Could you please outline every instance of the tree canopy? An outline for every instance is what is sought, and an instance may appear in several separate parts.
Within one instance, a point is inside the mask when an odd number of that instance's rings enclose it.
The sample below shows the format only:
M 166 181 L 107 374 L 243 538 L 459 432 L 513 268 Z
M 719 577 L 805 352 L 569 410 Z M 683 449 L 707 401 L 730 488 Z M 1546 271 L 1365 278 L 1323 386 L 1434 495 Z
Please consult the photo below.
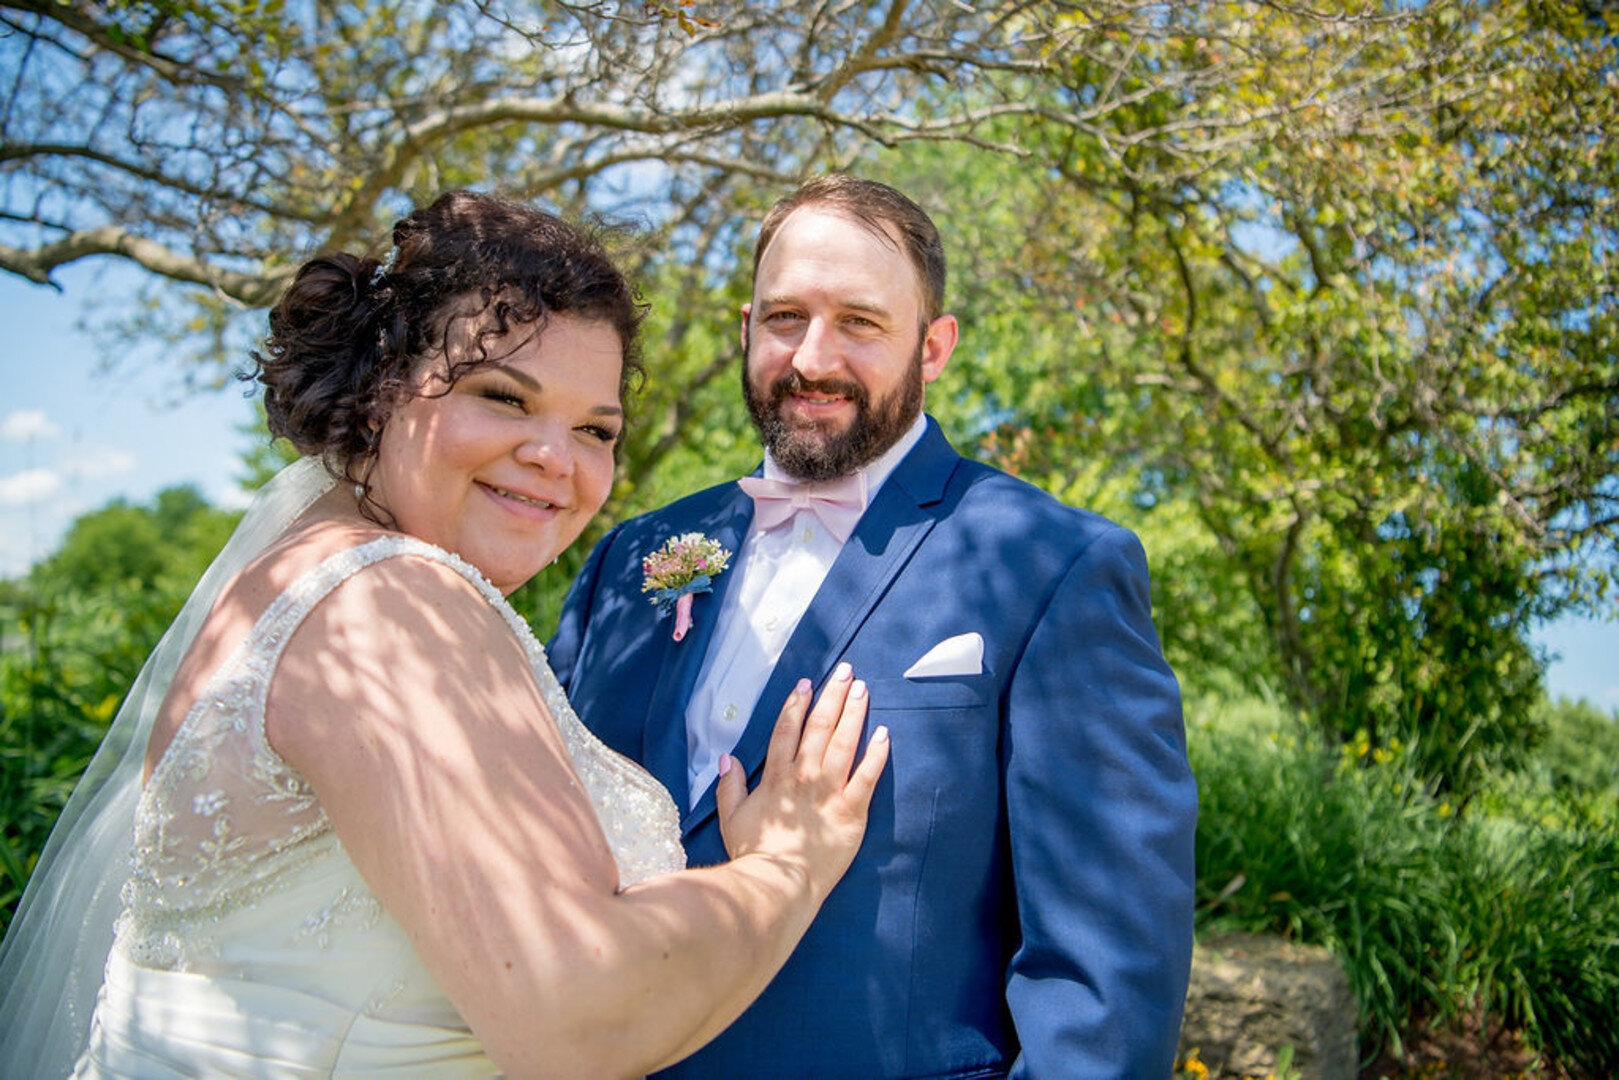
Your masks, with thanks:
M 1489 5 L 1344 3 L 1319 10 L 1274 3 L 1171 4 L 1142 0 L 966 5 L 943 0 L 611 3 L 521 0 L 502 2 L 232 3 L 221 0 L 158 0 L 80 5 L 8 0 L 2 5 L 9 84 L 4 114 L 4 218 L 11 223 L 0 267 L 42 283 L 58 265 L 96 255 L 120 255 L 164 277 L 203 285 L 250 307 L 271 301 L 303 250 L 373 244 L 412 198 L 460 184 L 495 184 L 579 210 L 644 213 L 656 225 L 698 225 L 736 211 L 729 188 L 776 190 L 809 170 L 847 163 L 871 148 L 951 141 L 1079 176 L 1064 154 L 1040 156 L 1029 143 L 1037 135 L 1094 158 L 1083 185 L 1100 195 L 1146 185 L 1169 192 L 1279 137 L 1314 146 L 1361 128 L 1388 130 L 1394 111 L 1440 105 L 1465 92 L 1443 68 L 1458 40 L 1421 40 L 1431 23 L 1482 17 Z

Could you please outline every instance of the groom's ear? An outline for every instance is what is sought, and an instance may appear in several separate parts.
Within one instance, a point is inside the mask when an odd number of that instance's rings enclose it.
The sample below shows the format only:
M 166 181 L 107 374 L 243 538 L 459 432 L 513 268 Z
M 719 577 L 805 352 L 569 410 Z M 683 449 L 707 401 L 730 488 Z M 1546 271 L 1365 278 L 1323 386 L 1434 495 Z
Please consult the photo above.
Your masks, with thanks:
M 751 302 L 742 304 L 741 311 L 739 340 L 745 354 L 748 348 L 748 336 L 750 324 Z
M 923 381 L 929 383 L 938 379 L 943 372 L 959 339 L 959 329 L 955 315 L 945 314 L 935 319 L 924 329 L 922 345 L 922 369 Z

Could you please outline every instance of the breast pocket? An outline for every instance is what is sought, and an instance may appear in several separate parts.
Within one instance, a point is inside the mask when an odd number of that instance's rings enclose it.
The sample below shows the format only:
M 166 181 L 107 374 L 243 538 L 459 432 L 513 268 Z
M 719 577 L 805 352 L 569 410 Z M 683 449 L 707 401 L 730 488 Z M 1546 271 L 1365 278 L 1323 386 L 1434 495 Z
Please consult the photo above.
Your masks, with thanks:
M 871 702 L 866 725 L 867 735 L 880 725 L 889 729 L 892 750 L 883 785 L 891 783 L 899 842 L 925 844 L 925 835 L 935 830 L 934 812 L 949 818 L 966 812 L 993 822 L 994 812 L 984 813 L 978 808 L 995 805 L 999 781 L 998 760 L 999 725 L 996 706 L 997 684 L 989 675 L 926 678 L 875 678 L 866 680 Z
M 985 675 L 917 678 L 865 678 L 871 703 L 870 711 L 874 713 L 896 710 L 974 710 L 984 708 L 992 703 L 995 691 L 994 680 Z

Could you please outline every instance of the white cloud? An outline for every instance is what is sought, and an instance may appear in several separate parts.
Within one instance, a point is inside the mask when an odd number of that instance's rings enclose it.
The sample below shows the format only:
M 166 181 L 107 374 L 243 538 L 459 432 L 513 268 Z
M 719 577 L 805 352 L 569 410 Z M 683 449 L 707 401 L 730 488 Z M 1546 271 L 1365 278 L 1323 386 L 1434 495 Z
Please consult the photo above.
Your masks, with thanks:
M 25 442 L 23 441 L 54 439 L 60 435 L 60 429 L 46 415 L 42 410 L 15 410 L 0 420 L 0 437 L 10 441 Z
M 60 466 L 63 473 L 74 479 L 95 479 L 128 474 L 135 469 L 137 462 L 134 456 L 124 451 L 108 448 L 94 448 L 83 451 Z
M 55 472 L 45 469 L 29 469 L 0 479 L 0 506 L 23 506 L 45 502 L 61 488 L 61 477 Z

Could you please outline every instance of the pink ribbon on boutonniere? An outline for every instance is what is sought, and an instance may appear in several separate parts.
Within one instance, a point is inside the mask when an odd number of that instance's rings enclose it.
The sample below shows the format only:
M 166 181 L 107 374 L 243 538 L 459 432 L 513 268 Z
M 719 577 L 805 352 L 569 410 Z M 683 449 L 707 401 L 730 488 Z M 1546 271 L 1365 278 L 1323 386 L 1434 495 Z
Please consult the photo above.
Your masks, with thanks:
M 695 594 L 711 591 L 713 578 L 727 568 L 730 552 L 716 541 L 696 531 L 669 538 L 662 547 L 643 558 L 643 592 L 652 592 L 651 603 L 656 606 L 660 617 L 673 613 L 675 617 L 673 641 L 682 641 L 693 625 L 692 604 Z

